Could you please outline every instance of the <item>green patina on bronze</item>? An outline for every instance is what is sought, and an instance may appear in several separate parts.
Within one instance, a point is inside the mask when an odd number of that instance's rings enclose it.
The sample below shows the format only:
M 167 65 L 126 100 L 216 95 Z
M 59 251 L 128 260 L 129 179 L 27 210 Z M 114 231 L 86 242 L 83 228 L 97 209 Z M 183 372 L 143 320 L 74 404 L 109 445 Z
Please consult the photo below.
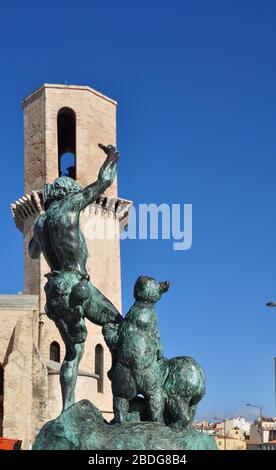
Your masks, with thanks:
M 114 422 L 121 423 L 135 420 L 160 422 L 168 425 L 181 428 L 188 426 L 192 423 L 198 403 L 203 397 L 205 392 L 204 373 L 200 365 L 190 357 L 179 357 L 168 360 L 164 357 L 157 322 L 157 317 L 154 307 L 155 303 L 159 301 L 163 293 L 167 292 L 169 288 L 169 282 L 159 282 L 147 276 L 142 276 L 137 279 L 134 288 L 135 302 L 120 324 L 106 324 L 103 329 L 104 338 L 113 355 L 113 365 L 108 375 L 112 383 L 112 389 L 114 400 Z
M 190 427 L 176 428 L 159 423 L 150 422 L 117 424 L 109 425 L 104 421 L 100 411 L 87 400 L 82 400 L 68 409 L 57 418 L 45 424 L 41 430 L 37 438 L 33 447 L 34 450 L 164 450 L 217 450 L 217 446 L 213 437 L 196 430 Z
M 75 403 L 75 388 L 79 364 L 84 351 L 84 345 L 87 335 L 85 324 L 85 318 L 97 324 L 102 326 L 109 322 L 117 322 L 121 321 L 121 316 L 113 304 L 98 290 L 91 284 L 86 268 L 88 253 L 86 242 L 80 228 L 80 213 L 88 205 L 94 202 L 113 183 L 116 173 L 116 162 L 120 156 L 113 146 L 98 145 L 106 153 L 107 157 L 99 172 L 97 181 L 82 189 L 79 183 L 68 177 L 60 177 L 51 184 L 44 185 L 44 202 L 45 212 L 40 215 L 35 223 L 33 237 L 29 245 L 29 253 L 32 258 L 37 258 L 42 252 L 51 270 L 47 276 L 47 282 L 45 286 L 46 300 L 45 310 L 49 318 L 53 320 L 58 328 L 65 344 L 66 350 L 65 358 L 61 368 L 60 376 L 63 404 L 63 411 Z
M 205 392 L 204 372 L 199 364 L 190 357 L 184 356 L 168 359 L 164 358 L 154 305 L 169 288 L 169 282 L 159 282 L 149 276 L 139 276 L 134 287 L 134 304 L 123 319 L 112 303 L 91 284 L 86 268 L 88 253 L 85 239 L 80 229 L 80 213 L 89 204 L 95 201 L 113 182 L 116 172 L 116 162 L 119 156 L 114 147 L 99 145 L 107 155 L 96 182 L 83 189 L 77 182 L 68 177 L 61 177 L 45 186 L 44 195 L 45 213 L 41 214 L 35 222 L 33 238 L 29 245 L 30 257 L 37 258 L 42 252 L 50 268 L 45 286 L 46 298 L 46 313 L 57 325 L 66 347 L 66 355 L 61 368 L 60 377 L 63 405 L 61 415 L 43 426 L 34 443 L 34 449 L 89 449 L 93 450 L 116 449 L 144 450 L 163 449 L 216 449 L 215 439 L 191 428 L 198 404 Z M 75 404 L 74 394 L 80 360 L 83 354 L 87 334 L 85 318 L 103 327 L 103 335 L 112 355 L 112 367 L 108 374 L 112 384 L 114 408 L 114 420 L 109 424 L 104 421 L 99 410 L 89 402 L 85 400 Z

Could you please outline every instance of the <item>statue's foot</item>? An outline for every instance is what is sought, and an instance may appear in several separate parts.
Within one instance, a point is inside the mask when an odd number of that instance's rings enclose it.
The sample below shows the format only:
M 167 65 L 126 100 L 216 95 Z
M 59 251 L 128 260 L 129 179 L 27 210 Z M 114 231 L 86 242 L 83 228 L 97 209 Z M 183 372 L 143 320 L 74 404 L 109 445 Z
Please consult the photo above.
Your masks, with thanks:
M 170 424 L 169 423 L 169 427 L 177 431 L 182 429 L 185 428 L 187 429 L 192 427 L 192 424 L 189 420 L 189 422 L 186 420 L 179 420 L 177 421 Z
M 157 423 L 165 424 L 164 423 L 163 415 L 161 416 L 157 416 L 156 418 L 156 416 L 151 418 L 150 421 Z
M 115 416 L 113 420 L 112 419 L 112 424 L 122 424 L 127 422 L 128 421 L 125 416 L 119 415 L 121 416 Z

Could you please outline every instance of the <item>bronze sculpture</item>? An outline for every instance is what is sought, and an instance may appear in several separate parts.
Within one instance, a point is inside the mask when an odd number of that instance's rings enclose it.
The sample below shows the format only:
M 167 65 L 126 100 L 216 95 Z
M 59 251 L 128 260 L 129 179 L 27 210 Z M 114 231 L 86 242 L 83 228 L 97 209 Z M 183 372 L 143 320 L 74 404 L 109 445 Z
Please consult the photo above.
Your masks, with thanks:
M 114 358 L 112 368 L 109 372 L 114 400 L 114 422 L 120 423 L 133 421 L 132 411 L 139 400 L 140 412 L 137 420 L 164 422 L 168 425 L 184 427 L 192 423 L 198 403 L 204 395 L 205 391 L 204 373 L 200 365 L 190 357 L 179 357 L 168 360 L 163 355 L 163 349 L 161 345 L 156 313 L 153 306 L 169 288 L 169 282 L 159 282 L 147 276 L 140 276 L 135 283 L 134 290 L 135 302 L 120 324 L 106 324 L 103 329 L 104 336 Z
M 112 303 L 91 284 L 86 268 L 88 252 L 85 239 L 80 229 L 80 212 L 99 197 L 114 180 L 119 154 L 114 147 L 98 144 L 107 157 L 99 172 L 98 180 L 84 189 L 75 181 L 68 177 L 61 177 L 45 187 L 45 213 L 41 214 L 35 222 L 33 238 L 29 245 L 30 257 L 37 258 L 42 252 L 51 270 L 46 276 L 46 313 L 57 325 L 66 347 L 66 353 L 60 374 L 63 403 L 61 415 L 43 426 L 34 443 L 34 449 L 161 449 L 217 449 L 212 437 L 198 432 L 191 427 L 198 403 L 205 393 L 204 373 L 199 364 L 190 357 L 183 356 L 168 360 L 164 357 L 159 333 L 154 305 L 169 288 L 169 282 L 159 282 L 147 276 L 139 276 L 134 288 L 135 303 L 123 319 Z M 112 367 L 109 372 L 114 400 L 114 420 L 109 424 L 104 421 L 99 410 L 85 399 L 75 404 L 74 394 L 79 364 L 83 353 L 86 336 L 85 318 L 103 327 L 103 335 L 112 355 Z
M 107 157 L 99 172 L 97 181 L 82 189 L 78 182 L 66 176 L 59 177 L 51 184 L 44 185 L 44 202 L 45 212 L 41 214 L 35 222 L 33 237 L 29 245 L 29 253 L 32 258 L 37 258 L 42 252 L 51 270 L 47 276 L 47 282 L 45 286 L 46 298 L 46 313 L 55 323 L 58 328 L 66 347 L 66 354 L 61 369 L 60 376 L 63 404 L 63 411 L 76 402 L 74 394 L 79 364 L 83 354 L 87 331 L 85 325 L 85 318 L 99 325 L 103 325 L 107 322 L 117 322 L 121 321 L 121 316 L 113 304 L 97 289 L 91 283 L 86 268 L 88 253 L 85 239 L 80 229 L 80 212 L 89 204 L 95 201 L 112 183 L 116 174 L 116 163 L 119 157 L 119 152 L 111 145 L 106 146 L 99 144 L 100 148 L 106 153 Z

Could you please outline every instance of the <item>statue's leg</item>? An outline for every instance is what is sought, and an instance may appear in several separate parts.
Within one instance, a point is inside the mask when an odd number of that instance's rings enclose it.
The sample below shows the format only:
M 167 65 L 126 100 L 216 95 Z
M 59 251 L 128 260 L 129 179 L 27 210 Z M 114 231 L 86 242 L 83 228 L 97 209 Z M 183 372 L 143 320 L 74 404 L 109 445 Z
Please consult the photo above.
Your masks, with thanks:
M 127 420 L 126 419 L 129 409 L 129 400 L 125 398 L 119 397 L 115 397 L 114 395 L 113 400 L 114 420 L 115 423 L 123 423 Z
M 171 424 L 175 427 L 185 427 L 192 423 L 190 411 L 190 397 L 175 396 L 171 398 L 170 397 L 169 406 L 170 414 L 172 419 L 172 423 Z
M 114 422 L 119 423 L 125 422 L 129 409 L 129 402 L 135 398 L 137 394 L 137 389 L 136 384 L 130 370 L 120 364 L 116 364 L 112 372 L 111 382 L 112 382 L 113 403 L 114 417 Z
M 63 404 L 62 411 L 65 411 L 69 407 L 75 403 L 75 388 L 77 379 L 79 363 L 83 355 L 84 349 L 84 343 L 74 344 L 66 337 L 62 334 L 65 344 L 66 348 L 66 352 L 65 356 L 60 372 L 60 380 L 62 396 L 62 400 Z
M 138 383 L 141 391 L 144 395 L 146 406 L 148 419 L 151 421 L 160 422 L 164 422 L 164 393 L 162 385 L 163 383 L 159 369 L 156 364 L 144 371 L 140 377 Z
M 103 326 L 107 323 L 111 322 L 121 323 L 122 317 L 114 305 L 95 287 L 90 283 L 91 295 L 91 299 L 88 306 L 85 310 L 85 317 L 92 322 Z
M 149 418 L 150 421 L 159 422 L 163 422 L 164 420 L 164 393 L 162 387 L 157 387 L 157 388 L 145 397 L 146 401 Z

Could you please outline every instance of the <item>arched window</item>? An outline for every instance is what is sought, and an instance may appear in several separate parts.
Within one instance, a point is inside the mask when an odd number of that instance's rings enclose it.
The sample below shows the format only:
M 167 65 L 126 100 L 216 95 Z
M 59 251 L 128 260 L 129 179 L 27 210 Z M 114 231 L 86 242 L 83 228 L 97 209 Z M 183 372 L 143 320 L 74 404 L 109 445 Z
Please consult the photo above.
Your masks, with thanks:
M 57 118 L 58 147 L 58 154 L 59 176 L 68 176 L 76 180 L 76 114 L 72 109 L 68 107 L 64 107 L 59 110 Z
M 57 362 L 60 362 L 60 348 L 59 344 L 55 341 L 51 343 L 50 348 L 50 360 Z
M 99 377 L 98 381 L 97 390 L 99 393 L 103 393 L 103 369 L 104 365 L 103 354 L 103 348 L 101 344 L 97 344 L 95 348 L 95 375 L 96 373 Z

